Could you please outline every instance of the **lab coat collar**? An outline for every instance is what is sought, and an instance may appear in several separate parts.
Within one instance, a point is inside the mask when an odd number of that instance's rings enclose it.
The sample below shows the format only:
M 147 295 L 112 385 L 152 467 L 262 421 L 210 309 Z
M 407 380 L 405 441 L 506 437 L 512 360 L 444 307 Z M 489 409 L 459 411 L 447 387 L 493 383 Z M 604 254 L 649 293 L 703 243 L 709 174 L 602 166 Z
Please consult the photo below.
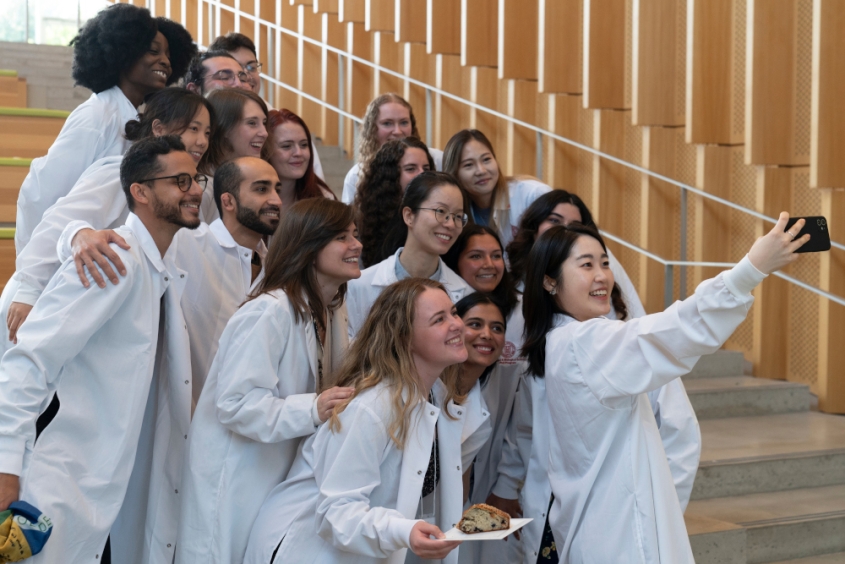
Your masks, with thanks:
M 466 282 L 455 273 L 439 258 L 440 264 L 440 278 L 438 281 L 445 286 L 453 302 L 459 301 L 466 291 L 467 286 Z M 395 264 L 404 247 L 400 247 L 395 254 L 389 257 L 374 267 L 375 269 L 372 285 L 379 287 L 386 287 L 398 281 L 395 272 Z
M 209 229 L 219 244 L 225 248 L 233 248 L 237 247 L 246 251 L 257 252 L 261 258 L 263 263 L 267 253 L 267 248 L 263 240 L 260 240 L 258 246 L 254 249 L 249 249 L 238 244 L 226 227 L 221 218 L 218 218 L 209 225 Z
M 156 244 L 146 226 L 138 216 L 130 212 L 126 221 L 126 226 L 131 230 L 138 240 L 143 251 L 151 263 L 159 273 L 165 272 L 167 268 Z M 172 244 L 164 255 L 169 254 Z
M 138 110 L 119 87 L 120 86 L 115 86 L 97 94 L 92 95 L 107 99 L 112 98 L 118 105 L 120 114 L 124 119 L 124 121 L 129 121 L 137 118 L 138 114 Z

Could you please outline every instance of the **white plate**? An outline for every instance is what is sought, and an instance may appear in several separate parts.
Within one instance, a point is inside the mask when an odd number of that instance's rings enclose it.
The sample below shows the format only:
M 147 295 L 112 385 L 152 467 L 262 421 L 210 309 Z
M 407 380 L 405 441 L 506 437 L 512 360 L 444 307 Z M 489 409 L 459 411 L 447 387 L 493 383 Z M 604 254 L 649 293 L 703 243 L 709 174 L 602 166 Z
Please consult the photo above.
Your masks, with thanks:
M 510 528 L 505 530 L 499 530 L 481 533 L 467 534 L 454 527 L 445 534 L 445 538 L 440 540 L 480 541 L 485 540 L 496 540 L 503 539 L 524 526 L 533 520 L 532 518 L 524 518 L 520 519 L 510 519 Z

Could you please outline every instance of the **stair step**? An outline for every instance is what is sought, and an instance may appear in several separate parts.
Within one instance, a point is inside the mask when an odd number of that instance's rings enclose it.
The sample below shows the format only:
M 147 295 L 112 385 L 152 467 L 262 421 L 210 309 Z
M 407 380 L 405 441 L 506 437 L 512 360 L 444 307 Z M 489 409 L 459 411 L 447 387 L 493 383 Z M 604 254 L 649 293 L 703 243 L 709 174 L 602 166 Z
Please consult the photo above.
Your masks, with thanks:
M 691 515 L 688 510 L 684 517 L 694 558 L 696 564 L 746 564 L 746 530 L 741 526 L 697 515 Z
M 744 366 L 744 357 L 742 353 L 737 351 L 720 350 L 712 354 L 701 357 L 698 362 L 690 373 L 684 376 L 684 379 L 723 377 L 742 375 Z
M 819 555 L 791 560 L 777 562 L 771 564 L 841 564 L 845 563 L 845 552 L 838 552 L 836 553 Z
M 806 385 L 790 382 L 743 376 L 695 378 L 685 382 L 687 393 L 699 420 L 718 418 L 773 414 L 808 410 L 810 405 L 810 392 Z
M 845 417 L 810 412 L 775 415 L 706 420 L 700 422 L 702 438 L 702 453 L 691 499 L 700 499 L 797 489 L 809 487 L 845 484 Z
M 750 564 L 763 563 L 845 551 L 845 485 L 831 486 L 701 500 L 691 501 L 686 512 L 692 518 L 705 518 L 741 526 L 745 529 L 746 544 L 745 551 L 746 561 Z M 720 531 L 717 536 L 726 537 L 727 531 Z

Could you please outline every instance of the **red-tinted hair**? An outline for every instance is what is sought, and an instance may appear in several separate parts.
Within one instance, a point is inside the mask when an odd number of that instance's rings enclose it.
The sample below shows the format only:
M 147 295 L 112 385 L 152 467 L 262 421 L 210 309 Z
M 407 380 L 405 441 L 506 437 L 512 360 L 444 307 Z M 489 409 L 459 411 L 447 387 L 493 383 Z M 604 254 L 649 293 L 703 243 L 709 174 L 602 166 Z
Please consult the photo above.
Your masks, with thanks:
M 314 157 L 313 153 L 314 147 L 310 131 L 306 124 L 299 116 L 287 109 L 269 110 L 266 126 L 268 137 L 262 149 L 262 158 L 269 162 L 271 154 L 275 149 L 274 135 L 275 129 L 285 123 L 292 122 L 301 126 L 305 132 L 311 153 L 305 174 L 295 183 L 295 201 L 318 197 L 325 197 L 323 189 L 331 193 L 329 187 L 314 172 L 313 167 Z

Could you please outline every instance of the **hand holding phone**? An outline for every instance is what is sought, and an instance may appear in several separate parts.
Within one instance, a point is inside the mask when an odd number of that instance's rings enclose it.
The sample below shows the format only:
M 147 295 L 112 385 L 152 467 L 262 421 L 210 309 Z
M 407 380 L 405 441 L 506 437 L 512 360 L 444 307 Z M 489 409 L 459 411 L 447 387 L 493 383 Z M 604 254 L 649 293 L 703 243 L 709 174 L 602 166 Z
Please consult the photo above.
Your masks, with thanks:
M 810 240 L 795 251 L 797 253 L 803 253 L 829 251 L 831 247 L 830 236 L 826 219 L 822 216 L 811 216 L 807 217 L 793 217 L 788 220 L 784 231 L 794 235 L 793 239 L 798 239 L 806 234 L 810 234 Z M 801 219 L 806 220 L 803 227 L 797 234 L 790 231 L 795 223 Z

